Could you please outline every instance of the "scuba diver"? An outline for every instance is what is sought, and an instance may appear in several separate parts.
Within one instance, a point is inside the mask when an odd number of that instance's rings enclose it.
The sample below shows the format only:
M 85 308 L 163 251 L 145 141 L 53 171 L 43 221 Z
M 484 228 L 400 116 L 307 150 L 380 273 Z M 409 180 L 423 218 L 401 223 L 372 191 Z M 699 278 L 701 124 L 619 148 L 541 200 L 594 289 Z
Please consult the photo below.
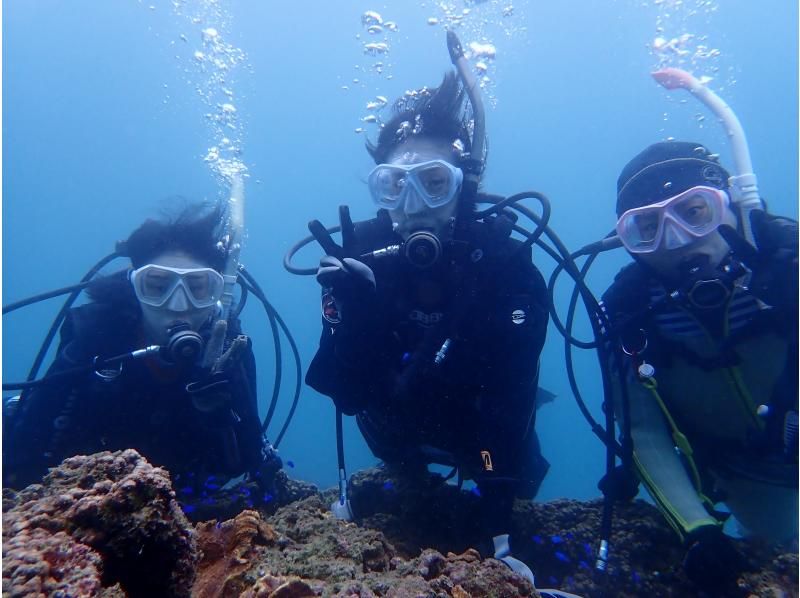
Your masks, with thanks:
M 633 446 L 633 467 L 666 518 L 686 544 L 685 571 L 702 588 L 721 590 L 747 565 L 722 530 L 726 515 L 714 509 L 721 500 L 736 518 L 744 534 L 779 542 L 796 540 L 798 511 L 798 336 L 798 229 L 795 221 L 769 214 L 761 204 L 744 210 L 735 201 L 742 193 L 741 180 L 730 176 L 713 153 L 698 143 L 671 141 L 650 145 L 627 164 L 617 180 L 617 235 L 635 262 L 622 269 L 602 299 L 611 326 L 617 328 L 610 366 L 624 377 L 630 433 Z M 626 418 L 617 387 L 616 408 Z
M 539 357 L 544 343 L 548 318 L 548 297 L 543 277 L 532 262 L 530 244 L 510 238 L 515 220 L 497 212 L 478 221 L 476 205 L 477 190 L 485 159 L 484 121 L 479 92 L 454 33 L 448 33 L 448 45 L 459 75 L 448 71 L 439 87 L 408 93 L 394 103 L 391 117 L 383 125 L 376 142 L 366 146 L 376 164 L 367 181 L 372 200 L 379 210 L 376 219 L 353 223 L 345 206 L 340 207 L 342 242 L 340 247 L 317 220 L 308 225 L 326 252 L 315 275 L 322 288 L 323 329 L 318 350 L 306 374 L 306 384 L 332 399 L 337 409 L 340 462 L 340 499 L 331 506 L 337 517 L 352 519 L 341 453 L 341 414 L 353 415 L 371 451 L 394 471 L 412 477 L 427 473 L 426 465 L 434 463 L 457 468 L 460 479 L 473 479 L 478 489 L 483 537 L 492 539 L 494 556 L 533 582 L 533 574 L 526 564 L 513 557 L 509 537 L 513 498 L 533 498 L 549 466 L 541 455 L 534 427 Z
M 180 499 L 187 513 L 199 514 L 201 502 L 213 517 L 213 491 L 242 474 L 260 489 L 253 498 L 269 495 L 282 462 L 265 438 L 257 409 L 255 360 L 249 338 L 241 334 L 238 312 L 225 315 L 226 326 L 219 326 L 228 285 L 234 286 L 226 270 L 233 249 L 221 233 L 224 208 L 220 205 L 205 210 L 189 205 L 172 220 L 147 220 L 118 246 L 118 253 L 130 258 L 132 268 L 88 282 L 89 303 L 70 309 L 60 331 L 60 343 L 55 360 L 42 380 L 17 385 L 24 393 L 4 406 L 3 485 L 18 488 L 40 481 L 49 468 L 74 455 L 134 448 L 153 464 L 169 470 Z M 218 354 L 211 365 L 204 363 L 217 334 Z

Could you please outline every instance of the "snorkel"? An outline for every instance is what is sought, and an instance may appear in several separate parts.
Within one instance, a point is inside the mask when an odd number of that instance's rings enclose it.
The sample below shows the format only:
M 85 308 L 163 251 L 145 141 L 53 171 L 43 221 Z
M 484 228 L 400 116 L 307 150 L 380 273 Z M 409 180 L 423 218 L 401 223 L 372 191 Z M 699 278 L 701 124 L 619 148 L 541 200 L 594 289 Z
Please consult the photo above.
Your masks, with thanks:
M 202 368 L 218 369 L 217 365 L 221 359 L 228 328 L 228 321 L 233 301 L 233 290 L 237 281 L 239 266 L 239 257 L 244 225 L 244 187 L 242 178 L 240 173 L 233 173 L 231 177 L 231 192 L 228 203 L 227 216 L 223 240 L 219 242 L 226 251 L 226 262 L 222 273 L 224 282 L 223 290 L 220 300 L 221 308 L 218 313 L 212 320 L 212 332 L 204 353 L 202 361 Z
M 750 219 L 750 211 L 763 209 L 763 204 L 758 193 L 757 180 L 753 170 L 750 154 L 744 131 L 738 118 L 728 104 L 691 74 L 679 68 L 665 68 L 652 73 L 653 78 L 667 90 L 684 89 L 690 92 L 712 111 L 724 126 L 733 155 L 735 174 L 729 177 L 728 182 L 730 188 L 731 200 L 738 210 L 745 239 L 755 246 Z
M 471 71 L 460 41 L 457 36 L 452 30 L 447 30 L 447 45 L 451 60 L 467 93 L 472 108 L 473 118 L 473 136 L 469 158 L 465 159 L 461 167 L 464 174 L 462 194 L 470 202 L 476 198 L 481 174 L 484 168 L 485 122 L 485 112 L 479 85 L 477 80 Z

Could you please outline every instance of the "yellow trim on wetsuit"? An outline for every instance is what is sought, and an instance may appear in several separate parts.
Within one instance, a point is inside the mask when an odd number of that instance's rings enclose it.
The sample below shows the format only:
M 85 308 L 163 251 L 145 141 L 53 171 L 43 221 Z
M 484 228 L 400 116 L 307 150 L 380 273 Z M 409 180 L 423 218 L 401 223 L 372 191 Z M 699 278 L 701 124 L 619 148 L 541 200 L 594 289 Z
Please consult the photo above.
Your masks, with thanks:
M 669 424 L 672 431 L 672 438 L 676 445 L 688 462 L 691 472 L 695 488 L 702 501 L 708 506 L 713 508 L 714 503 L 702 491 L 702 481 L 697 467 L 693 457 L 693 450 L 687 437 L 680 431 L 666 406 L 657 389 L 657 382 L 653 377 L 642 379 L 641 384 L 651 392 L 665 416 Z
M 694 530 L 709 525 L 722 526 L 722 522 L 710 516 L 707 518 L 703 518 L 691 523 L 682 518 L 677 510 L 673 509 L 670 503 L 649 475 L 634 451 L 633 459 L 637 470 L 641 479 L 654 499 L 659 505 L 668 523 L 676 532 L 681 537 L 682 541 Z

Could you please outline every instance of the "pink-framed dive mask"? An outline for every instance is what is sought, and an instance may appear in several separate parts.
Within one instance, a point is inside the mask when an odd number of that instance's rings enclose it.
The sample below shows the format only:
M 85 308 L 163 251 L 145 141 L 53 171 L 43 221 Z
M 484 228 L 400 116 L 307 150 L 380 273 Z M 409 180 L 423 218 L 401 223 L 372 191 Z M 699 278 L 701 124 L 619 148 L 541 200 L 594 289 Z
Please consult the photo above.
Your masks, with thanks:
M 671 250 L 685 246 L 700 238 L 704 237 L 717 229 L 723 221 L 724 214 L 730 202 L 726 192 L 716 188 L 704 186 L 696 186 L 663 201 L 628 210 L 621 215 L 616 226 L 617 235 L 630 253 L 651 253 L 661 249 Z

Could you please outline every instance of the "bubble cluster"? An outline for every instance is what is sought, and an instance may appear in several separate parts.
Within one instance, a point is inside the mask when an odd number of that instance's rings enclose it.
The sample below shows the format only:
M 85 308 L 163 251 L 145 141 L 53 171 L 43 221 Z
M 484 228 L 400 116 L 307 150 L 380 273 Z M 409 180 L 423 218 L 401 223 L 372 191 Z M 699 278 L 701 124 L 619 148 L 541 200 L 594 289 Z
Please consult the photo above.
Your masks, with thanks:
M 373 10 L 367 10 L 361 16 L 361 29 L 355 36 L 363 59 L 354 65 L 355 75 L 340 86 L 342 90 L 349 91 L 351 86 L 366 90 L 369 86 L 377 90 L 381 81 L 393 79 L 392 66 L 389 57 L 397 38 L 397 33 L 401 30 L 396 22 L 385 18 L 382 14 Z M 361 116 L 359 125 L 353 129 L 357 135 L 365 132 L 364 124 L 374 124 L 382 127 L 380 112 L 388 103 L 388 99 L 380 94 L 368 99 L 365 106 L 367 112 Z
M 391 63 L 386 62 L 391 51 L 396 35 L 399 31 L 399 27 L 396 22 L 385 19 L 378 11 L 368 10 L 361 15 L 361 31 L 356 34 L 355 39 L 360 45 L 362 53 L 366 58 L 354 67 L 364 78 L 354 77 L 352 83 L 366 88 L 369 79 L 392 79 Z
M 210 143 L 203 158 L 217 178 L 226 184 L 235 175 L 246 175 L 247 168 L 241 158 L 242 152 L 244 128 L 239 111 L 236 106 L 235 82 L 236 74 L 246 60 L 244 52 L 226 40 L 229 35 L 230 18 L 219 0 L 172 0 L 174 12 L 181 20 L 181 25 L 188 28 L 178 36 L 181 41 L 189 47 L 191 58 L 182 65 L 187 84 L 194 88 L 206 111 L 205 117 L 210 133 Z
M 719 9 L 718 0 L 653 0 L 652 4 L 656 10 L 655 34 L 649 45 L 649 50 L 654 60 L 654 70 L 669 67 L 676 67 L 689 71 L 704 84 L 713 82 L 716 90 L 721 91 L 735 83 L 733 69 L 724 70 L 722 64 L 722 51 L 713 45 L 709 35 L 699 32 L 710 30 L 714 16 Z
M 526 27 L 518 25 L 525 20 L 520 16 L 524 11 L 525 0 L 519 0 L 515 3 L 510 0 L 472 0 L 448 1 L 445 0 L 431 3 L 428 8 L 435 13 L 427 15 L 427 23 L 431 26 L 438 26 L 456 31 L 464 45 L 465 55 L 471 64 L 489 105 L 495 106 L 497 102 L 495 87 L 496 70 L 495 61 L 498 55 L 497 44 L 501 40 L 507 43 L 507 50 L 513 46 L 510 42 L 526 36 Z

